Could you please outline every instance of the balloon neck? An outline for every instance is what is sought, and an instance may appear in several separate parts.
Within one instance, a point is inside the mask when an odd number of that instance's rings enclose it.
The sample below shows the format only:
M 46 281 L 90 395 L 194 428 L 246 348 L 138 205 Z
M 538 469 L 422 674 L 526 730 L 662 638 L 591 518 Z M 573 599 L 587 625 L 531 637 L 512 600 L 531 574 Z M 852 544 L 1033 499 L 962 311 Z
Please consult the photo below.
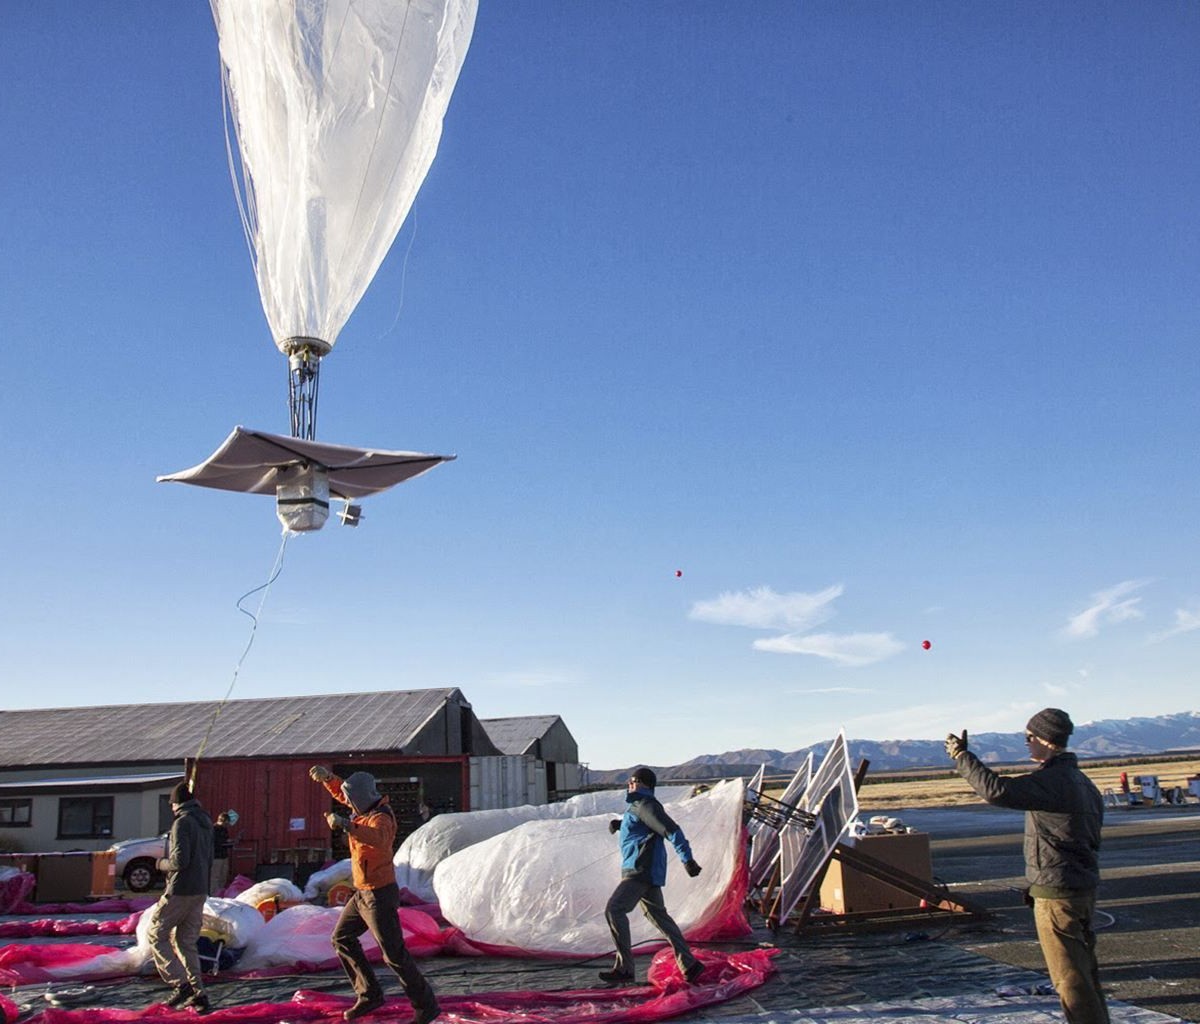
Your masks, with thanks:
M 294 366 L 297 358 L 307 360 L 318 361 L 333 349 L 330 343 L 318 338 L 305 336 L 295 336 L 277 342 L 277 347 L 289 357 L 289 364 Z
M 315 440 L 315 427 L 319 380 L 320 359 L 330 351 L 332 346 L 323 340 L 309 337 L 295 337 L 284 340 L 278 346 L 289 358 L 289 401 L 292 437 Z

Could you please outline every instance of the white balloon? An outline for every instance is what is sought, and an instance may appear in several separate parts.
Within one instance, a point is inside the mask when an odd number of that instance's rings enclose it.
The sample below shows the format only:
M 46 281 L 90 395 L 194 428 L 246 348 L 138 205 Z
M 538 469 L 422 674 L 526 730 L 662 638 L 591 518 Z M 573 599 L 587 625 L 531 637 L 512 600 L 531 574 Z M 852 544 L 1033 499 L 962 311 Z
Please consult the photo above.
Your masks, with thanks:
M 436 153 L 444 116 L 471 39 L 478 0 L 210 0 L 218 34 L 228 112 L 241 164 L 230 162 L 265 313 L 277 346 L 287 354 L 298 348 L 295 339 L 310 339 L 318 357 L 329 350 L 379 267 L 403 223 Z

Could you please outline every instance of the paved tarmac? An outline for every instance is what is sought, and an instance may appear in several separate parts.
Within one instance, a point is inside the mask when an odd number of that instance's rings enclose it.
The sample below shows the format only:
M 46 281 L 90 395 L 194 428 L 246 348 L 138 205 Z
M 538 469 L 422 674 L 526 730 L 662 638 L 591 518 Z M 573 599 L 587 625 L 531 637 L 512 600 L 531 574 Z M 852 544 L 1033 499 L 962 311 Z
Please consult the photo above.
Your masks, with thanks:
M 760 944 L 778 945 L 777 974 L 751 995 L 675 1019 L 693 1024 L 951 1024 L 1050 1024 L 1063 1018 L 1046 978 L 1029 911 L 1022 903 L 1021 815 L 982 806 L 896 813 L 906 824 L 930 833 L 935 877 L 952 891 L 988 909 L 993 917 L 979 922 L 922 921 L 871 934 L 797 935 L 787 927 L 772 934 L 759 924 L 754 936 L 726 948 Z M 1114 1024 L 1167 1024 L 1179 1020 L 1200 1022 L 1200 807 L 1110 810 L 1104 836 L 1099 907 L 1110 922 L 1099 934 L 1099 954 Z M 589 963 L 442 957 L 420 962 L 439 992 L 464 994 L 501 990 L 568 990 L 594 987 L 596 971 L 608 963 L 608 956 Z M 226 976 L 211 991 L 222 1008 L 264 1000 L 285 1001 L 297 988 L 350 994 L 340 974 L 328 973 L 250 982 Z M 162 997 L 161 985 L 139 977 L 104 986 L 102 1006 L 142 1008 Z M 34 1006 L 45 985 L 10 993 L 18 1001 Z

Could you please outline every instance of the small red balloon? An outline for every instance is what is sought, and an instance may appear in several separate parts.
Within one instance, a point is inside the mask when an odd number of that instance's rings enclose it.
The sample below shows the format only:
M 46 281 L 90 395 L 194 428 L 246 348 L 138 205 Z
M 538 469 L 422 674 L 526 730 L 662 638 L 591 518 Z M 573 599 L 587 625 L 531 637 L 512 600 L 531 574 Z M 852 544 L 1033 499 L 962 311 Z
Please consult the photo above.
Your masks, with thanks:
M 927 650 L 931 649 L 932 643 L 928 640 L 924 640 L 921 645 L 923 649 Z
M 681 570 L 676 570 L 675 573 L 676 578 L 681 578 L 683 574 Z

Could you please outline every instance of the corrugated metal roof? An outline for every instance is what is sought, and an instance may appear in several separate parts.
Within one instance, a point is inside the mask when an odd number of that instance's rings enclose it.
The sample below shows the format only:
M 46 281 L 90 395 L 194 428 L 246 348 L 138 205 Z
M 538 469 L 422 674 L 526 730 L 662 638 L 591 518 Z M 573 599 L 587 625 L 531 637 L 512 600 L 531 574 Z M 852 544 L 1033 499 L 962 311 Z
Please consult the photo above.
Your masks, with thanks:
M 543 737 L 560 717 L 555 715 L 481 719 L 481 723 L 494 744 L 506 755 L 517 755 L 527 753 L 532 746 Z
M 15 789 L 27 789 L 35 787 L 81 788 L 95 786 L 119 786 L 150 785 L 184 780 L 183 770 L 175 772 L 138 775 L 97 776 L 80 778 L 65 778 L 57 777 L 42 779 L 26 779 L 15 782 L 0 782 L 0 790 Z
M 239 700 L 198 702 L 0 711 L 0 767 L 169 761 L 195 756 L 212 722 L 204 754 L 206 758 L 298 755 L 402 749 L 447 702 L 462 696 L 457 688 Z

